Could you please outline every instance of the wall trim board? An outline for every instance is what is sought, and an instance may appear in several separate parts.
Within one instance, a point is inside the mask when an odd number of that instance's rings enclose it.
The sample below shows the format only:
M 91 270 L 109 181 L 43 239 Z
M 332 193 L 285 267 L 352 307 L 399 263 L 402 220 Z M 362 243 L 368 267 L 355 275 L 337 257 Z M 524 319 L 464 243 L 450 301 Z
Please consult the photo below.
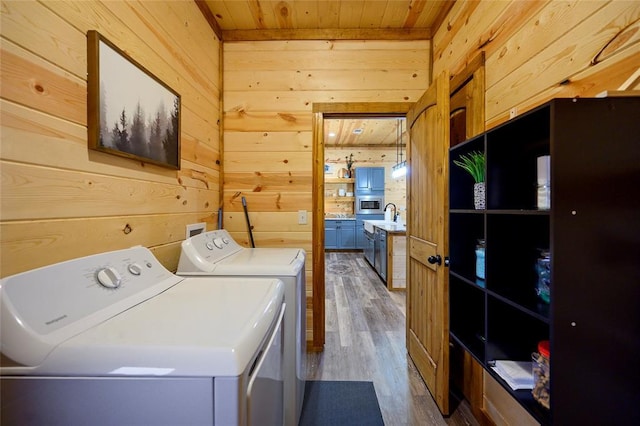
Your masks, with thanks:
M 429 29 L 270 29 L 268 30 L 223 30 L 221 39 L 225 41 L 255 41 L 278 40 L 373 40 L 430 40 L 433 32 Z

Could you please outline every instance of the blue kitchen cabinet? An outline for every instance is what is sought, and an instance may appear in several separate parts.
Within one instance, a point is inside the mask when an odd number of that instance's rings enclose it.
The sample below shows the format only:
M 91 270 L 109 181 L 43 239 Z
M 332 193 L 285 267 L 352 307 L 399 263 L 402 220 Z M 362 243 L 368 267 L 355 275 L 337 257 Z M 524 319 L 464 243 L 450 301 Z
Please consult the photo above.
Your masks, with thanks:
M 325 220 L 325 249 L 333 249 L 337 248 L 338 241 L 337 234 L 337 230 L 335 220 Z
M 355 248 L 364 250 L 366 246 L 367 240 L 365 235 L 364 226 L 364 220 L 384 220 L 384 215 L 366 214 L 364 215 L 357 215 L 356 218 L 355 230 L 356 236 L 356 244 Z
M 365 245 L 364 224 L 364 219 L 360 218 L 356 218 L 355 230 L 356 236 L 356 249 L 364 249 Z
M 359 167 L 355 169 L 356 190 L 356 194 L 367 194 L 384 192 L 385 188 L 385 167 Z
M 326 219 L 325 222 L 325 249 L 352 249 L 356 248 L 356 220 Z

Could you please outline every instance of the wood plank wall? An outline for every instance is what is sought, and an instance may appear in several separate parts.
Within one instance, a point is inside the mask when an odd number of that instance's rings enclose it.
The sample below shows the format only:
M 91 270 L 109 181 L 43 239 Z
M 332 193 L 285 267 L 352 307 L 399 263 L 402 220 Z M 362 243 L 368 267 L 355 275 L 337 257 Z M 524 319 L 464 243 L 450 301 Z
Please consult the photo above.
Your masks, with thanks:
M 640 1 L 520 1 L 507 1 L 457 1 L 442 25 L 433 38 L 434 60 L 433 67 L 435 75 L 448 68 L 453 76 L 483 49 L 486 53 L 486 130 L 508 120 L 512 109 L 522 113 L 554 97 L 590 97 L 606 90 L 617 90 L 640 66 Z M 498 425 L 517 424 L 527 425 L 537 423 L 485 372 L 484 404 L 493 421 Z
M 415 102 L 429 85 L 430 41 L 347 41 L 310 40 L 292 41 L 224 42 L 224 71 L 224 225 L 240 243 L 248 245 L 248 234 L 241 202 L 242 196 L 246 199 L 256 247 L 302 247 L 308 252 L 306 267 L 308 306 L 311 306 L 313 276 L 312 271 L 312 104 L 320 102 Z M 309 210 L 307 225 L 297 225 L 297 210 Z M 313 340 L 312 327 L 313 313 L 308 311 L 308 340 Z
M 156 1 L 91 1 L 1 1 L 1 64 L 0 115 L 2 138 L 0 164 L 2 176 L 0 222 L 1 254 L 0 275 L 6 276 L 37 267 L 81 256 L 138 245 L 150 247 L 166 267 L 175 271 L 186 224 L 206 221 L 208 229 L 215 229 L 220 197 L 220 130 L 221 45 L 194 2 Z M 180 94 L 182 103 L 181 159 L 182 169 L 177 171 L 150 165 L 87 149 L 87 49 L 86 32 L 93 29 L 98 31 Z
M 509 119 L 511 110 L 515 108 L 519 114 L 555 97 L 591 97 L 606 90 L 617 90 L 640 66 L 640 2 L 631 0 L 609 1 L 602 0 L 584 1 L 547 0 L 525 1 L 457 1 L 433 39 L 434 53 L 434 75 L 448 68 L 453 75 L 482 50 L 486 51 L 486 127 L 490 128 Z

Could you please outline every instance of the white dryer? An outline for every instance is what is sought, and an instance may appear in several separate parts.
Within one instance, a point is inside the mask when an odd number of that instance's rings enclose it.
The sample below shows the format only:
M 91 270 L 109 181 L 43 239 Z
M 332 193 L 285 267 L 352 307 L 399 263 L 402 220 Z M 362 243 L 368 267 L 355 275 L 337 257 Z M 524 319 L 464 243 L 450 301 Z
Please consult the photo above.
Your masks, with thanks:
M 68 261 L 5 278 L 0 281 L 0 349 L 2 353 L 0 371 L 1 425 L 79 425 L 170 424 L 249 425 L 283 424 L 283 380 L 282 375 L 284 304 L 284 285 L 279 279 L 209 278 L 185 278 L 176 276 L 164 268 L 147 248 L 137 247 Z
M 183 276 L 256 277 L 281 279 L 285 286 L 285 300 L 286 306 L 284 332 L 284 371 L 285 425 L 290 426 L 297 426 L 300 416 L 304 397 L 306 356 L 306 309 L 305 250 L 295 248 L 246 248 L 241 246 L 223 229 L 199 234 L 183 241 L 177 274 Z

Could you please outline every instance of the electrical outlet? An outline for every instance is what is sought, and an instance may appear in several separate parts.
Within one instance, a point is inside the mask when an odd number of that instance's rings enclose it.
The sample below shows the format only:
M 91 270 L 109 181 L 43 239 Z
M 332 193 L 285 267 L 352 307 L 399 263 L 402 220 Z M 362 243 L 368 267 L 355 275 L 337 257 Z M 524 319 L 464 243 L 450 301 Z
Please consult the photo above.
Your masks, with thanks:
M 299 210 L 298 213 L 298 224 L 304 225 L 307 224 L 307 211 L 305 210 Z

